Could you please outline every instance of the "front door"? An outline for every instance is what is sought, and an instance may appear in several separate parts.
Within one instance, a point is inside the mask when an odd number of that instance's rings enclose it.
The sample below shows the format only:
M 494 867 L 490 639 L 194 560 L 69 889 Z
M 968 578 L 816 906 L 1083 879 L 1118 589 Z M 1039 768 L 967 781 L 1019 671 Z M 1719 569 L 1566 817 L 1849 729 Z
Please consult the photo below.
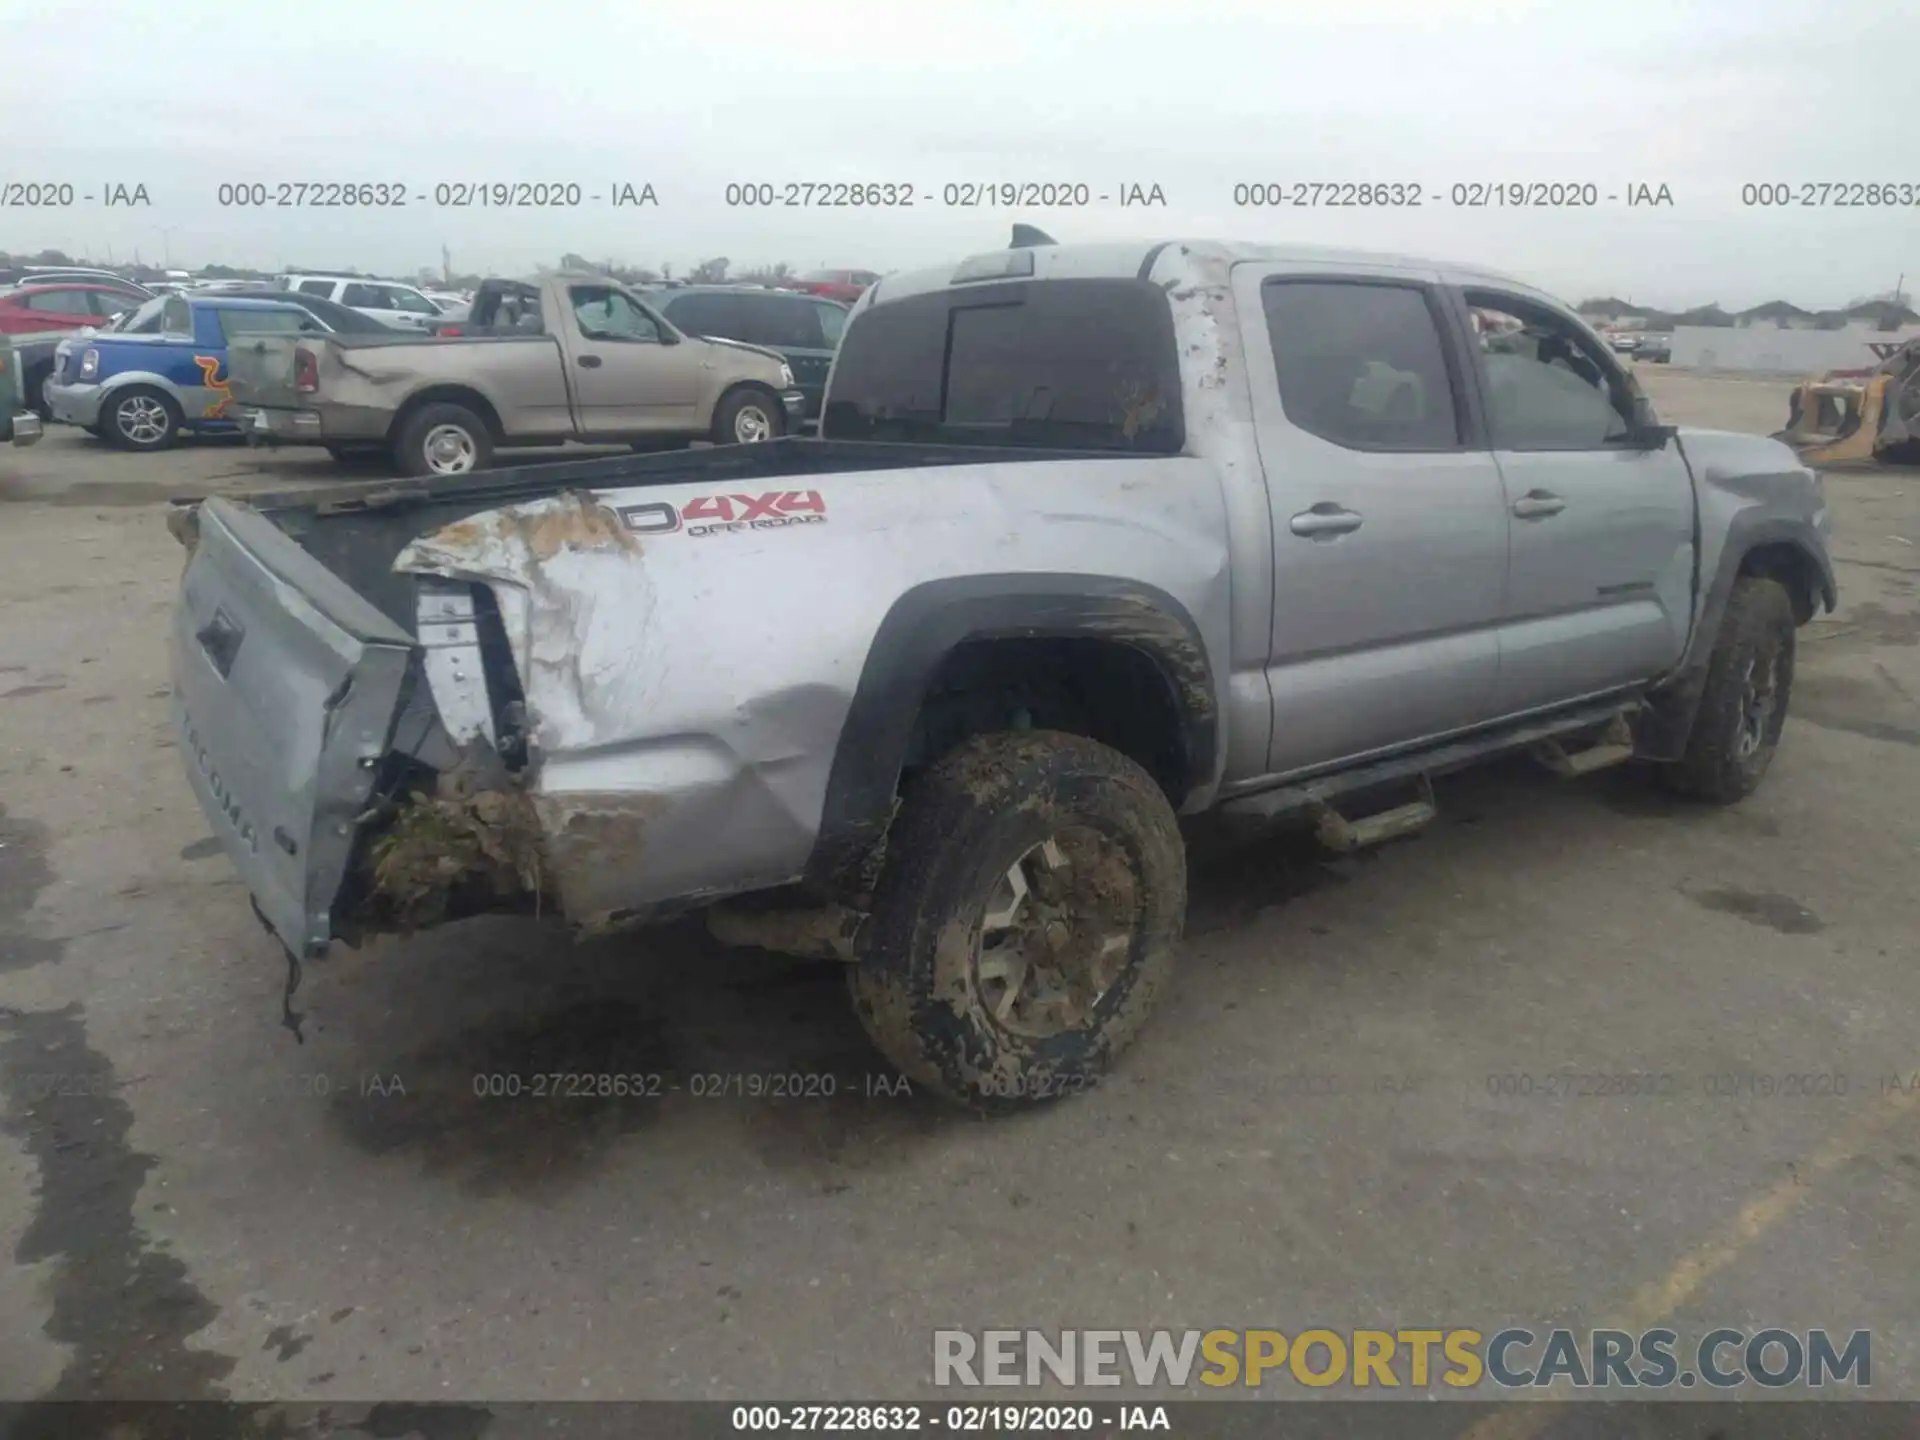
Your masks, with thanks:
M 1677 443 L 1652 451 L 1630 440 L 1637 387 L 1603 343 L 1576 320 L 1539 299 L 1495 288 L 1463 291 L 1475 337 L 1475 362 L 1510 520 L 1508 595 L 1500 634 L 1502 710 L 1520 712 L 1632 685 L 1671 667 L 1684 649 L 1692 618 L 1695 510 L 1691 476 Z
M 604 285 L 575 285 L 567 291 L 575 331 L 568 337 L 572 385 L 581 434 L 615 436 L 660 431 L 692 430 L 696 425 L 701 374 L 697 344 L 686 344 L 622 289 Z
M 1504 495 L 1466 383 L 1464 338 L 1433 273 L 1379 267 L 1364 274 L 1248 262 L 1234 269 L 1234 292 L 1243 324 L 1255 429 L 1272 514 L 1274 587 L 1269 673 L 1274 709 L 1269 771 L 1289 773 L 1390 749 L 1470 726 L 1492 715 L 1507 542 Z

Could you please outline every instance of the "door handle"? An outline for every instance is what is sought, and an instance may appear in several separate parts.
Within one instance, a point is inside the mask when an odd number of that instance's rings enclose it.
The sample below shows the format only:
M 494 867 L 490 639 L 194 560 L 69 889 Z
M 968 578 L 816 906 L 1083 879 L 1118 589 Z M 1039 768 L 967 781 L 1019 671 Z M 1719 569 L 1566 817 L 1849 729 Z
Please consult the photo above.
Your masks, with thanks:
M 1511 513 L 1518 518 L 1528 519 L 1547 518 L 1562 512 L 1566 507 L 1566 502 L 1552 492 L 1536 489 L 1516 500 L 1511 507 Z
M 603 363 L 602 358 L 593 354 L 584 354 L 577 357 L 577 364 L 583 368 L 599 368 Z
M 1345 509 L 1331 502 L 1321 502 L 1308 510 L 1292 515 L 1289 528 L 1293 534 L 1313 539 L 1332 538 L 1358 530 L 1363 522 L 1363 517 L 1359 514 Z

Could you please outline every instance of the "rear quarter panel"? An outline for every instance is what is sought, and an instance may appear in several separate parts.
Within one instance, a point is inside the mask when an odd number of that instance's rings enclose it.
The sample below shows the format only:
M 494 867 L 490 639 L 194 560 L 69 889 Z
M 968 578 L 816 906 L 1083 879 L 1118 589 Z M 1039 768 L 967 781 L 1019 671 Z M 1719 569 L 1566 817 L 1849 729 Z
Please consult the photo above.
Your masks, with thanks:
M 947 577 L 1047 576 L 1120 577 L 1165 591 L 1195 621 L 1216 675 L 1227 673 L 1230 625 L 1226 512 L 1212 465 L 1197 458 L 1020 461 L 1010 463 L 835 475 L 721 493 L 695 486 L 576 493 L 490 512 L 414 542 L 395 569 L 487 582 L 495 591 L 530 710 L 539 761 L 534 793 L 569 917 L 586 923 L 611 912 L 786 883 L 802 876 L 818 829 L 837 743 L 877 631 L 907 591 Z
M 481 397 L 499 419 L 503 435 L 512 438 L 571 435 L 574 427 L 559 343 L 551 336 L 483 336 L 391 341 L 379 336 L 371 345 L 331 337 L 316 344 L 319 389 L 300 403 L 310 409 L 392 414 L 425 392 L 447 385 L 469 390 Z
M 159 389 L 173 397 L 187 426 L 215 430 L 231 423 L 233 397 L 228 382 L 225 345 L 203 345 L 198 338 L 134 337 L 118 338 L 104 335 L 90 338 L 81 348 L 96 348 L 99 353 L 99 383 L 107 395 L 139 384 Z

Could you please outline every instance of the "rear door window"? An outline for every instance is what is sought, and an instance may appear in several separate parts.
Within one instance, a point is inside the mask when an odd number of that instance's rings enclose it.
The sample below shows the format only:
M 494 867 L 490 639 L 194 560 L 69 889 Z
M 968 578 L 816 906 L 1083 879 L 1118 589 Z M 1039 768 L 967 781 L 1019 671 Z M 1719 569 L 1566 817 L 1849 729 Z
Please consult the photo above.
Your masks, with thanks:
M 1336 444 L 1355 449 L 1435 451 L 1459 448 L 1462 430 L 1457 395 L 1450 376 L 1440 324 L 1429 292 L 1418 285 L 1401 283 L 1270 279 L 1262 285 L 1262 298 L 1283 408 L 1293 425 Z
M 739 297 L 744 323 L 741 333 L 731 337 L 777 349 L 822 350 L 830 347 L 822 329 L 817 307 L 811 302 L 795 297 L 766 294 Z
M 78 290 L 54 289 L 31 294 L 26 299 L 26 308 L 36 311 L 85 316 L 93 313 L 89 305 L 89 292 Z
M 297 333 L 324 333 L 324 327 L 303 311 L 292 310 L 261 310 L 224 308 L 216 311 L 222 335 L 230 342 L 240 336 L 252 334 Z
M 821 430 L 827 438 L 918 441 L 1031 448 L 1082 448 L 1156 454 L 1180 453 L 1185 441 L 1176 343 L 1166 295 L 1150 282 L 1128 279 L 1073 279 L 970 286 L 915 296 L 868 309 L 844 332 Z
M 301 293 L 331 299 L 336 287 L 336 282 L 321 280 L 308 280 L 300 283 L 297 288 Z
M 745 340 L 750 338 L 743 333 L 744 319 L 737 296 L 721 294 L 688 294 L 675 298 L 667 307 L 667 317 L 680 329 L 693 335 Z
M 349 283 L 344 288 L 340 302 L 351 308 L 376 309 L 392 309 L 387 291 L 381 286 L 363 283 Z

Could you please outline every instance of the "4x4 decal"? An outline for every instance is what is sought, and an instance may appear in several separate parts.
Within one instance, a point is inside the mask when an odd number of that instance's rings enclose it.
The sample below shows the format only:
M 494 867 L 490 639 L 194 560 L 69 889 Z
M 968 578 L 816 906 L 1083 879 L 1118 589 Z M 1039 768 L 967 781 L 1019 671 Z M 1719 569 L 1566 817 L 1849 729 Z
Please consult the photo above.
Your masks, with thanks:
M 618 512 L 624 525 L 640 534 L 686 533 L 694 537 L 826 522 L 826 503 L 818 490 L 766 492 L 758 495 L 734 494 L 698 496 L 677 507 L 669 502 L 655 501 L 620 507 Z

